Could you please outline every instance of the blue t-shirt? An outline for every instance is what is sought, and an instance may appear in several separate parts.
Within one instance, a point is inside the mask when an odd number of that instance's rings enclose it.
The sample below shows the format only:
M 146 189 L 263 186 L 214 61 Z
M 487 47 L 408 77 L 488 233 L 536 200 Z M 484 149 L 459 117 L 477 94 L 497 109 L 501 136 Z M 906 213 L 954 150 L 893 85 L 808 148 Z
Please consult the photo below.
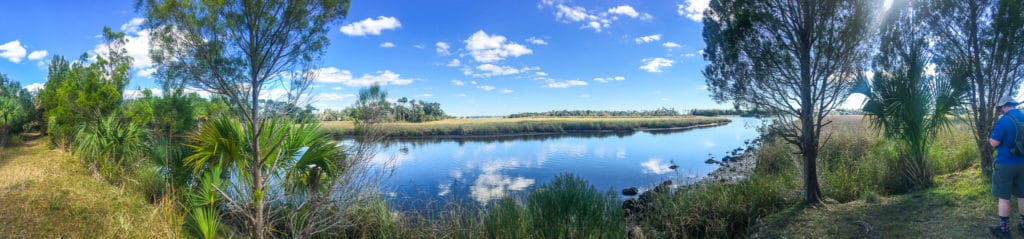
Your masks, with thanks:
M 1004 114 L 996 123 L 990 138 L 994 139 L 1000 142 L 999 146 L 996 149 L 996 158 L 995 163 L 1000 164 L 1013 164 L 1024 163 L 1024 156 L 1011 155 L 1010 149 L 1016 137 L 1016 128 L 1012 120 L 1008 116 Z M 1024 121 L 1024 113 L 1017 109 L 1013 109 L 1005 114 L 1012 114 L 1020 121 Z

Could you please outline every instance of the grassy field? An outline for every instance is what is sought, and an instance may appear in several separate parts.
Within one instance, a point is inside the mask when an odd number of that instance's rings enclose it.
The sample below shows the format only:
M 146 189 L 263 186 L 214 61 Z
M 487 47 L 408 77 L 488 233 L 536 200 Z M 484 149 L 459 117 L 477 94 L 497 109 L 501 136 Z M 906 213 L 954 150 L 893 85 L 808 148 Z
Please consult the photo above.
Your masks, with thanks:
M 172 206 L 161 203 L 149 204 L 143 195 L 135 190 L 116 187 L 101 179 L 95 178 L 79 162 L 75 157 L 47 148 L 46 139 L 29 135 L 23 143 L 0 150 L 0 223 L 0 237 L 13 238 L 168 238 L 179 237 L 180 216 L 176 216 Z
M 452 119 L 421 123 L 411 123 L 403 122 L 387 123 L 384 128 L 389 137 L 464 137 L 545 134 L 553 134 L 577 132 L 629 132 L 641 130 L 675 129 L 725 123 L 729 122 L 728 118 L 693 116 L 684 117 L 621 117 L 593 118 L 571 117 L 517 118 L 485 119 Z M 321 127 L 336 136 L 351 136 L 356 128 L 351 121 L 326 121 L 321 123 Z

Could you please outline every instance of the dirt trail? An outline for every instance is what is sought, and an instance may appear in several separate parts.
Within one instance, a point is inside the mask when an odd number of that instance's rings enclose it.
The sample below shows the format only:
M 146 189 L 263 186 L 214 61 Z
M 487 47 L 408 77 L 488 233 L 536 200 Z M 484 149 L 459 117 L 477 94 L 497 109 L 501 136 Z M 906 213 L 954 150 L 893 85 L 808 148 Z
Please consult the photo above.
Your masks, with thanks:
M 147 203 L 142 194 L 131 189 L 117 187 L 92 176 L 90 172 L 84 169 L 76 158 L 60 151 L 47 148 L 47 139 L 36 135 L 28 135 L 24 142 L 19 142 L 0 150 L 0 236 L 10 238 L 161 238 L 176 237 L 176 228 L 168 221 L 177 221 L 166 205 Z

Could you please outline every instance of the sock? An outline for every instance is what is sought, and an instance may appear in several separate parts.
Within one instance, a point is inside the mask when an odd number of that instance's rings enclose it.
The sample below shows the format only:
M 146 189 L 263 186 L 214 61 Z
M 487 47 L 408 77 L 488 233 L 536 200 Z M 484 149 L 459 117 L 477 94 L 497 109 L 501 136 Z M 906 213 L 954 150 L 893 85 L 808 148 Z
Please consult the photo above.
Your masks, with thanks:
M 1008 231 L 1009 231 L 1008 223 L 1009 219 L 1009 217 L 999 217 L 1000 219 L 1000 229 L 1005 232 Z

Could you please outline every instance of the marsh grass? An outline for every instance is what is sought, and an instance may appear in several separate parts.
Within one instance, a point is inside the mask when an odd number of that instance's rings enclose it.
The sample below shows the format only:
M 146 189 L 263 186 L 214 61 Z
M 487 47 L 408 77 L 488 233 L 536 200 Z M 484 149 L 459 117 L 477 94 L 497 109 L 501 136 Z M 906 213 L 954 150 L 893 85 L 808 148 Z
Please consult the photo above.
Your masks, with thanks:
M 451 119 L 420 123 L 396 122 L 384 123 L 382 128 L 389 137 L 411 137 L 444 136 L 454 137 L 463 136 L 492 136 L 526 134 L 551 134 L 571 132 L 630 132 L 648 128 L 655 129 L 677 128 L 729 122 L 726 118 L 695 116 L 685 116 L 683 117 L 608 117 L 594 118 L 570 117 L 518 118 L 486 119 L 477 120 L 463 119 Z M 353 135 L 355 128 L 351 121 L 326 121 L 321 123 L 322 128 L 336 137 Z

